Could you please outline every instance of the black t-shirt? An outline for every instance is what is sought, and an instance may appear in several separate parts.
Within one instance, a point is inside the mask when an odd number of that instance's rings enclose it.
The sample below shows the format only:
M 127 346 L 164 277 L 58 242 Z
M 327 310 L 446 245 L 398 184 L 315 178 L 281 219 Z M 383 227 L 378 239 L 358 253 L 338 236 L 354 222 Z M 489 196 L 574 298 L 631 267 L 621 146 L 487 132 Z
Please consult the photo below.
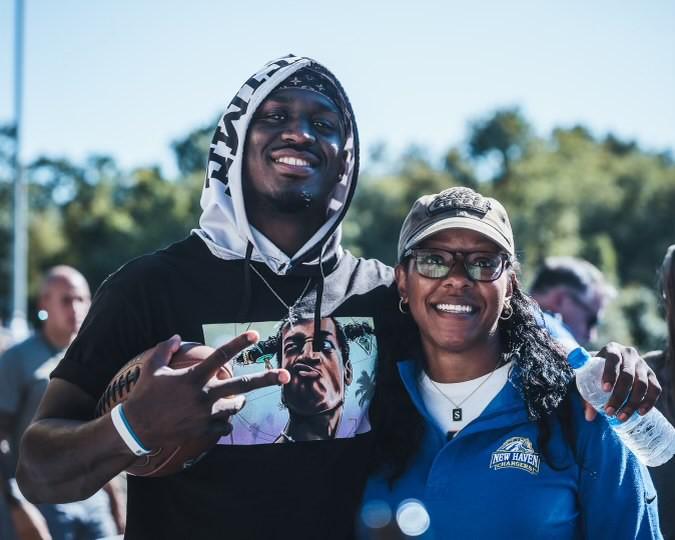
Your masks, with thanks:
M 324 297 L 337 306 L 332 316 L 344 343 L 337 344 L 337 330 L 326 338 L 325 354 L 350 358 L 350 377 L 344 376 L 342 415 L 335 439 L 277 444 L 289 416 L 288 409 L 282 405 L 281 389 L 248 395 L 246 408 L 233 418 L 234 431 L 186 471 L 162 478 L 128 477 L 127 539 L 314 538 L 348 538 L 353 536 L 354 516 L 366 478 L 372 442 L 366 413 L 373 386 L 378 334 L 393 306 L 391 296 L 391 270 L 376 261 L 365 261 L 346 254 L 335 272 L 326 276 Z M 250 276 L 251 294 L 246 319 L 237 321 L 244 295 L 244 260 L 224 261 L 213 256 L 199 238 L 192 236 L 153 254 L 136 259 L 108 278 L 98 291 L 83 328 L 52 376 L 68 380 L 98 399 L 118 369 L 136 354 L 177 333 L 186 341 L 196 341 L 216 346 L 251 327 L 261 333 L 260 347 L 234 364 L 235 375 L 277 366 L 281 353 L 271 345 L 287 310 L 255 273 Z M 292 304 L 308 283 L 305 276 L 278 276 L 262 265 L 255 266 L 286 304 Z

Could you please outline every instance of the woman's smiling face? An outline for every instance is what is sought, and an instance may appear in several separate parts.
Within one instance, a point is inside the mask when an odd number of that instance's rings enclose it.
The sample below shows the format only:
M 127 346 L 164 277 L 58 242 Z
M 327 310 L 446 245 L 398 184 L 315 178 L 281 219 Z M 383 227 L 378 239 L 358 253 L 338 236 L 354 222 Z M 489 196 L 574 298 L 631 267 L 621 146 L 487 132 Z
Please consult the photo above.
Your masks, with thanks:
M 500 315 L 511 294 L 511 271 L 506 267 L 500 277 L 493 281 L 475 281 L 468 276 L 461 259 L 456 261 L 448 275 L 444 278 L 434 279 L 423 276 L 417 271 L 414 259 L 410 257 L 395 269 L 400 296 L 409 304 L 411 314 L 418 326 L 423 345 L 427 354 L 435 350 L 451 353 L 463 353 L 493 345 L 498 338 L 497 329 Z M 465 253 L 480 252 L 500 253 L 499 247 L 486 237 L 474 231 L 462 229 L 447 229 L 437 233 L 421 242 L 416 248 L 440 250 Z

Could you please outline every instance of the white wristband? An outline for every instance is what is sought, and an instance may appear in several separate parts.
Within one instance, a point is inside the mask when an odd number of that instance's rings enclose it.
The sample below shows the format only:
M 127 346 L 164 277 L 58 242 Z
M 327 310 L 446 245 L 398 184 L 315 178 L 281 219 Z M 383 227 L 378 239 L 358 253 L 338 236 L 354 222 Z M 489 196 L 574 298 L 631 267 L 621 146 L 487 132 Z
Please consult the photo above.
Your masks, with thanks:
M 141 456 L 149 454 L 151 451 L 145 448 L 131 427 L 124 413 L 121 403 L 111 409 L 111 416 L 113 424 L 121 438 L 130 450 L 137 456 Z

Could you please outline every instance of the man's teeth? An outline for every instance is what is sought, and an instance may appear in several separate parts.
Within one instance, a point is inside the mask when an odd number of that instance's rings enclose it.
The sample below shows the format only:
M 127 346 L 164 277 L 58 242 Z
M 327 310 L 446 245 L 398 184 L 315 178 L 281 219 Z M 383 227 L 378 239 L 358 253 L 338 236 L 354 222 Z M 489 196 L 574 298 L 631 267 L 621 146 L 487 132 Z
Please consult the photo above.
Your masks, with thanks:
M 473 310 L 472 306 L 467 305 L 445 304 L 438 304 L 435 306 L 437 310 L 450 313 L 471 313 Z
M 298 166 L 307 167 L 311 164 L 306 160 L 299 158 L 283 156 L 275 160 L 276 162 L 293 166 Z

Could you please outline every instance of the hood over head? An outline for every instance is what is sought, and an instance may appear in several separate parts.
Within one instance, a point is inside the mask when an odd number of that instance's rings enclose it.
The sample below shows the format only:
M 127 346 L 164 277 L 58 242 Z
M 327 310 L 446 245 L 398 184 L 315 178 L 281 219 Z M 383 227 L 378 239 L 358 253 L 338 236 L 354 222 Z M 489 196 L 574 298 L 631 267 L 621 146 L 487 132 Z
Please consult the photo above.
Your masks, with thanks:
M 193 231 L 203 240 L 215 256 L 227 260 L 248 258 L 264 263 L 277 274 L 282 275 L 289 273 L 315 275 L 320 273 L 320 261 L 334 268 L 342 256 L 340 224 L 347 210 L 355 189 L 359 162 L 358 132 L 350 103 L 340 83 L 330 71 L 310 58 L 289 55 L 268 63 L 245 82 L 228 106 L 218 124 L 210 146 L 205 182 L 201 197 L 200 228 Z M 289 87 L 287 79 L 300 70 L 305 74 L 313 71 L 328 80 L 334 87 L 329 90 L 329 96 L 343 112 L 345 124 L 345 147 L 346 161 L 343 175 L 332 191 L 325 222 L 298 252 L 289 257 L 249 223 L 245 207 L 242 182 L 243 159 L 246 136 L 253 114 L 267 96 L 281 85 Z

